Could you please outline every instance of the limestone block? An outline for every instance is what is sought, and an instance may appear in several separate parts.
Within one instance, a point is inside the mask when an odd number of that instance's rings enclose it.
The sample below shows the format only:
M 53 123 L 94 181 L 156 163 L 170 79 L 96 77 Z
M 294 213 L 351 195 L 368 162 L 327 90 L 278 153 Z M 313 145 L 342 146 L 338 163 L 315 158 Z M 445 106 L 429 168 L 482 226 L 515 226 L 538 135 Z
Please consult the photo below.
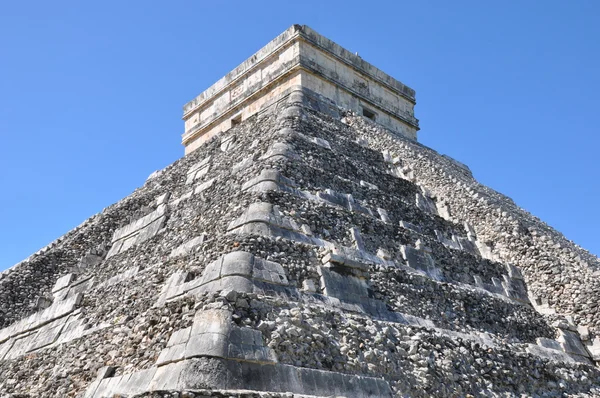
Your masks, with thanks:
M 452 220 L 451 213 L 450 209 L 447 203 L 443 202 L 441 203 L 436 203 L 437 212 L 439 216 L 447 220 Z
M 355 200 L 351 194 L 347 194 L 348 202 L 348 207 L 350 211 L 355 212 L 361 213 L 366 215 L 373 216 L 373 211 L 370 209 L 362 205 L 362 204 Z
M 63 289 L 68 287 L 70 283 L 74 280 L 75 276 L 73 273 L 69 273 L 59 278 L 56 282 L 52 290 L 52 293 L 55 293 Z
M 246 170 L 254 163 L 253 158 L 250 156 L 235 164 L 232 168 L 232 173 L 236 174 Z
M 523 280 L 523 277 L 520 269 L 512 264 L 506 263 L 505 264 L 508 274 L 508 276 L 513 279 L 518 279 Z
M 318 192 L 317 197 L 322 200 L 345 208 L 349 208 L 348 196 L 334 191 L 330 189 L 327 189 L 323 192 Z
M 536 340 L 537 344 L 546 348 L 563 351 L 561 345 L 558 341 L 551 339 L 540 337 L 539 336 Z
M 364 272 L 368 271 L 369 265 L 363 256 L 364 252 L 341 246 L 333 246 L 321 260 L 323 264 L 331 263 L 337 266 L 341 265 L 349 268 L 353 268 Z
M 392 156 L 389 150 L 386 149 L 382 151 L 382 155 L 385 162 L 391 164 L 392 162 Z
M 182 244 L 176 248 L 170 253 L 169 258 L 173 258 L 185 255 L 195 248 L 200 245 L 205 241 L 206 236 L 207 235 L 203 234 L 190 240 Z
M 156 372 L 156 367 L 151 368 L 139 371 L 123 376 L 119 384 L 118 388 L 119 394 L 126 394 L 130 396 L 142 393 L 148 391 L 148 388 Z
M 36 302 L 34 308 L 39 311 L 47 308 L 52 304 L 52 300 L 49 299 L 45 297 L 38 297 L 36 300 Z
M 255 257 L 253 265 L 252 276 L 255 279 L 261 280 L 270 283 L 281 285 L 288 285 L 288 280 L 285 271 L 281 265 L 275 262 L 265 260 L 261 259 Z
M 167 205 L 163 203 L 153 212 L 115 231 L 112 238 L 112 246 L 106 257 L 108 258 L 126 250 L 135 245 L 144 242 L 157 234 L 164 224 L 166 219 Z
M 67 320 L 66 318 L 63 318 L 46 325 L 45 325 L 39 329 L 31 338 L 29 347 L 25 350 L 28 352 L 36 350 L 42 348 L 55 342 L 63 329 L 65 325 Z
M 295 187 L 296 185 L 292 180 L 282 175 L 278 170 L 272 169 L 263 169 L 260 174 L 260 175 L 251 179 L 242 185 L 242 190 L 263 191 L 268 189 L 277 190 L 289 191 L 288 187 Z
M 220 264 L 220 269 L 216 270 L 217 277 L 223 275 L 241 275 L 250 277 L 253 273 L 255 258 L 252 254 L 241 251 L 235 251 L 222 256 Z M 212 280 L 217 278 L 211 278 Z
M 544 347 L 539 345 L 533 344 L 528 344 L 526 347 L 526 351 L 531 354 L 554 361 L 567 362 L 576 362 L 573 358 L 563 351 Z
M 162 350 L 155 364 L 160 367 L 166 365 L 170 363 L 179 361 L 185 358 L 186 348 L 187 342 L 179 344 L 169 346 Z
M 299 160 L 300 157 L 293 149 L 289 144 L 280 142 L 275 142 L 271 147 L 265 154 L 260 157 L 260 160 L 267 160 L 276 161 L 280 159 L 286 158 L 292 160 Z
M 437 208 L 433 200 L 428 197 L 427 197 L 420 193 L 416 193 L 416 206 L 421 210 L 425 212 L 433 215 L 437 215 Z
M 4 355 L 4 360 L 14 359 L 19 357 L 27 353 L 30 346 L 34 338 L 34 334 L 25 334 L 18 337 L 14 339 L 13 343 L 9 351 Z
M 315 137 L 313 137 L 311 141 L 317 145 L 318 145 L 329 150 L 332 150 L 330 143 L 326 140 L 321 138 Z
M 188 171 L 186 180 L 186 184 L 192 184 L 196 180 L 201 178 L 208 173 L 210 168 L 210 164 L 211 156 L 208 156 L 199 162 L 193 165 Z
M 577 327 L 577 331 L 582 341 L 587 341 L 590 339 L 590 335 L 589 328 L 586 326 L 580 325 L 578 326 Z
M 156 206 L 159 206 L 167 203 L 169 198 L 170 198 L 170 192 L 167 192 L 157 197 L 156 202 Z
M 191 336 L 210 333 L 213 334 L 220 334 L 228 337 L 232 327 L 231 312 L 226 310 L 208 309 L 210 310 L 200 310 L 196 312 L 191 331 Z
M 400 225 L 402 228 L 411 230 L 417 233 L 421 234 L 422 232 L 421 228 L 411 223 L 404 221 L 400 221 Z
M 186 343 L 189 339 L 191 331 L 191 327 L 186 327 L 188 328 L 181 329 L 174 332 L 173 333 L 168 341 L 167 346 L 168 347 Z
M 592 343 L 587 345 L 586 347 L 592 359 L 593 360 L 597 362 L 600 361 L 600 338 L 595 338 L 592 342 Z M 1 355 L 0 353 L 0 357 L 1 359 Z
M 443 280 L 442 276 L 439 270 L 435 267 L 435 263 L 433 259 L 430 254 L 422 250 L 417 249 L 409 246 L 402 245 L 400 248 L 402 255 L 408 266 L 414 269 L 419 270 L 425 273 L 432 278 L 436 280 Z
M 13 339 L 9 339 L 11 340 L 5 341 L 6 342 L 0 344 L 0 360 L 2 360 L 11 349 L 15 340 Z
M 228 224 L 228 232 L 255 233 L 268 234 L 269 229 L 254 224 L 265 224 L 274 226 L 282 229 L 296 232 L 300 229 L 296 222 L 289 217 L 282 215 L 272 204 L 264 202 L 256 202 L 251 204 L 245 212 L 239 217 Z M 294 236 L 298 236 L 306 237 L 303 234 L 295 234 Z M 240 228 L 250 224 L 247 228 L 242 229 Z M 252 231 L 256 228 L 256 232 Z
M 204 333 L 202 334 L 195 334 L 190 337 L 190 339 L 186 345 L 184 355 L 186 359 L 195 357 L 204 356 L 223 358 L 228 358 L 228 347 L 229 345 L 227 336 L 219 333 Z
M 212 179 L 206 181 L 198 185 L 194 188 L 194 194 L 198 194 L 210 188 L 214 185 L 214 183 L 216 180 L 216 178 L 212 178 Z
M 221 151 L 226 152 L 230 150 L 235 142 L 236 138 L 235 135 L 230 135 L 226 137 L 222 137 L 220 147 Z
M 440 231 L 436 230 L 435 229 L 435 234 L 438 241 L 448 248 L 456 250 L 460 250 L 461 249 L 460 244 L 455 241 L 451 239 L 446 238 Z
M 504 287 L 505 295 L 510 298 L 524 303 L 530 303 L 527 290 L 525 283 L 522 279 L 518 279 L 512 278 L 507 275 L 503 275 L 504 281 L 501 285 Z
M 559 336 L 557 340 L 561 345 L 563 349 L 566 353 L 586 357 L 590 355 L 582 343 L 577 333 L 569 330 L 559 329 Z
M 390 222 L 390 219 L 388 213 L 385 209 L 379 208 L 378 207 L 377 211 L 380 217 L 383 222 L 388 223 Z
M 239 292 L 255 293 L 274 295 L 287 292 L 284 288 L 288 283 L 286 272 L 280 264 L 255 257 L 249 253 L 241 251 L 235 251 L 227 254 L 208 264 L 200 277 L 188 281 L 189 275 L 176 273 L 169 279 L 163 288 L 157 306 L 184 294 L 195 295 L 206 292 L 212 292 L 225 290 Z
M 82 299 L 82 294 L 80 293 L 61 301 L 56 301 L 49 307 L 42 311 L 36 313 L 19 321 L 8 327 L 0 330 L 0 342 L 2 342 L 13 336 L 33 330 L 45 324 L 62 317 L 74 311 L 75 309 L 80 303 Z
M 337 298 L 344 301 L 359 303 L 368 297 L 368 285 L 366 280 L 348 275 L 343 275 L 330 268 L 324 267 L 319 267 L 318 271 L 321 278 L 321 287 L 325 295 Z
M 351 237 L 356 249 L 360 251 L 364 251 L 364 242 L 360 233 L 360 231 L 357 227 L 353 227 L 351 228 L 350 229 L 350 233 Z
M 163 287 L 161 291 L 157 305 L 161 305 L 168 300 L 180 295 L 184 293 L 181 287 L 187 280 L 189 277 L 189 273 L 182 271 L 177 271 L 168 278 Z
M 180 203 L 188 199 L 194 194 L 194 190 L 190 190 L 176 199 L 171 202 L 170 205 L 174 207 L 178 206 L 179 204 Z
M 467 238 L 457 236 L 453 236 L 453 240 L 455 240 L 459 245 L 461 250 L 462 250 L 477 256 L 481 256 L 478 249 L 474 242 L 470 240 Z

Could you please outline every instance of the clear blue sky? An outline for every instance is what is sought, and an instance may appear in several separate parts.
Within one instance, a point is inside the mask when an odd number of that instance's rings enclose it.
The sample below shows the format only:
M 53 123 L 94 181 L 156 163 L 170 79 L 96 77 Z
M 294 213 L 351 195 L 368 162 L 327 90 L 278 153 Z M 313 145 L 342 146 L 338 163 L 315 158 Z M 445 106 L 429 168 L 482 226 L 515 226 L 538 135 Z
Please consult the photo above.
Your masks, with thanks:
M 184 155 L 180 143 L 182 106 L 292 24 L 306 24 L 364 58 L 417 91 L 416 115 L 421 121 L 420 141 L 469 165 L 479 181 L 513 198 L 516 202 L 592 252 L 600 254 L 598 196 L 600 192 L 598 155 L 600 116 L 600 2 L 594 0 L 564 1 L 280 1 L 3 1 L 0 10 L 0 270 L 11 266 L 89 217 L 132 192 L 153 171 L 164 167 Z

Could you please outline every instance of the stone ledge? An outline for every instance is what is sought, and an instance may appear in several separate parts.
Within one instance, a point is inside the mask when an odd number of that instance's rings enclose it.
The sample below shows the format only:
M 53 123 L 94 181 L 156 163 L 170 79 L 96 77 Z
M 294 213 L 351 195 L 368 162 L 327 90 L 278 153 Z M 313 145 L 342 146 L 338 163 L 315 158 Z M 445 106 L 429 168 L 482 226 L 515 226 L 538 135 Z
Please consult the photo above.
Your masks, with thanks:
M 372 398 L 393 397 L 388 381 L 372 377 L 351 375 L 329 371 L 325 371 L 280 364 L 260 364 L 249 362 L 215 358 L 194 358 L 130 374 L 96 380 L 90 384 L 83 397 L 88 398 L 112 397 L 117 394 L 128 395 L 160 390 L 176 390 L 211 389 L 244 390 L 270 392 L 290 392 L 296 394 L 319 396 L 344 396 L 356 398 Z

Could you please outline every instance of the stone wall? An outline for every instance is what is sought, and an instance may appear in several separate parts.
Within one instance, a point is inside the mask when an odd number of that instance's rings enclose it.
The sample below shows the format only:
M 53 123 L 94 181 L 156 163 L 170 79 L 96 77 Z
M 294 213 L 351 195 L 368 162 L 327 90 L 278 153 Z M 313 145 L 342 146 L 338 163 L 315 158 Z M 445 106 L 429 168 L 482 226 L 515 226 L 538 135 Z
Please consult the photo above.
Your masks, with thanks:
M 377 122 L 404 136 L 415 139 L 419 121 L 414 117 L 415 92 L 348 51 L 305 26 L 294 25 L 196 98 L 184 106 L 185 132 L 182 139 L 188 154 L 215 135 L 227 130 L 234 124 L 251 116 L 264 109 L 266 105 L 287 95 L 286 90 L 295 86 L 302 86 L 326 97 L 343 107 L 361 112 L 364 106 L 374 113 Z
M 262 396 L 443 397 L 466 396 L 598 396 L 600 376 L 585 340 L 594 339 L 592 324 L 588 336 L 578 331 L 573 318 L 536 311 L 528 296 L 539 294 L 538 271 L 530 262 L 507 260 L 506 234 L 487 227 L 488 218 L 478 219 L 470 214 L 472 202 L 495 215 L 497 208 L 449 186 L 453 178 L 507 207 L 507 216 L 530 227 L 543 226 L 508 200 L 477 184 L 463 167 L 417 144 L 334 105 L 307 89 L 288 91 L 283 99 L 211 140 L 164 170 L 155 173 L 129 197 L 109 207 L 56 246 L 13 268 L 0 282 L 0 301 L 5 307 L 0 332 L 0 392 L 9 397 L 93 397 L 134 396 L 145 397 Z M 590 263 L 594 258 L 571 246 L 566 247 Z M 550 258 L 556 254 L 541 243 L 535 248 Z M 564 296 L 565 309 L 574 304 Z

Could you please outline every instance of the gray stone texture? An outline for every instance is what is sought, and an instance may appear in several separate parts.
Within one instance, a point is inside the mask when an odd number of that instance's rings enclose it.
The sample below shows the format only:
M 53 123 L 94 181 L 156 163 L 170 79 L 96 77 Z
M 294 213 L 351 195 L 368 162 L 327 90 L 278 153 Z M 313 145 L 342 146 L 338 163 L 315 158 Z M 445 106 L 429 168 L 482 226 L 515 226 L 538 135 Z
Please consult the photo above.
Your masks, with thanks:
M 311 93 L 295 90 L 276 103 L 158 173 L 128 197 L 101 212 L 41 252 L 0 275 L 0 392 L 13 397 L 115 396 L 241 396 L 241 389 L 270 398 L 285 393 L 326 397 L 598 396 L 600 383 L 598 329 L 600 314 L 595 306 L 598 259 L 573 244 L 503 196 L 477 183 L 463 168 L 422 145 L 400 137 Z M 34 306 L 40 297 L 53 298 L 48 309 Z M 451 218 L 438 213 L 443 200 Z M 537 312 L 540 307 L 554 310 L 554 314 Z M 197 194 L 190 193 L 210 180 Z M 111 255 L 103 255 L 111 242 Z

